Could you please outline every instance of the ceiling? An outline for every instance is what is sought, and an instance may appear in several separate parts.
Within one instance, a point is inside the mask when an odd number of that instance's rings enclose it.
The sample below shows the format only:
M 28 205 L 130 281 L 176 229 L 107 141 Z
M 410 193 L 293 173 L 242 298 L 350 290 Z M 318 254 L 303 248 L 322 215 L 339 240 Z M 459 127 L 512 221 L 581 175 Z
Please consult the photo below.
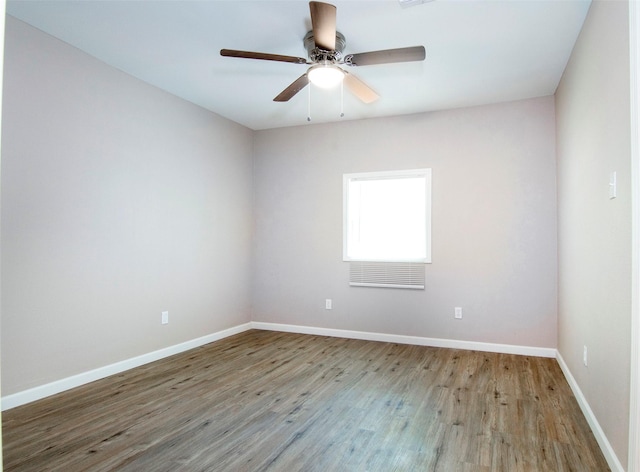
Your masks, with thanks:
M 302 38 L 311 27 L 308 2 L 300 0 L 278 1 L 163 0 L 159 1 L 46 0 L 18 1 L 8 0 L 8 13 L 142 80 L 255 130 L 306 124 L 310 109 L 311 123 L 379 117 L 486 104 L 554 94 L 591 2 L 582 0 L 437 0 L 402 8 L 398 0 L 365 1 L 359 0 L 330 2 L 337 6 L 337 30 L 346 36 L 345 54 L 421 45 L 426 47 L 426 60 L 421 62 L 348 68 L 382 97 L 372 104 L 363 104 L 345 89 L 324 90 L 309 86 L 287 102 L 274 102 L 273 98 L 307 70 L 305 65 L 257 60 L 220 57 L 219 50 L 225 48 L 307 57 Z

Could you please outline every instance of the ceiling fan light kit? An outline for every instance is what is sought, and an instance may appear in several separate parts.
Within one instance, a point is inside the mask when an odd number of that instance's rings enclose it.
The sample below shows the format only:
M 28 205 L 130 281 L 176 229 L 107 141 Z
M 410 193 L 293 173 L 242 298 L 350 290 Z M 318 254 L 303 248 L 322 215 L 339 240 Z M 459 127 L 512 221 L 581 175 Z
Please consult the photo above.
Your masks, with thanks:
M 312 27 L 302 40 L 309 57 L 309 61 L 303 58 L 274 54 L 224 49 L 220 51 L 221 56 L 230 57 L 264 60 L 310 65 L 309 69 L 273 99 L 277 102 L 288 101 L 311 82 L 318 87 L 330 88 L 342 83 L 358 98 L 365 103 L 371 103 L 379 98 L 376 92 L 354 75 L 339 66 L 344 65 L 351 67 L 404 62 L 421 61 L 425 59 L 425 48 L 421 46 L 367 52 L 347 55 L 342 60 L 342 54 L 347 44 L 344 35 L 336 31 L 336 6 L 327 3 L 312 1 L 309 3 Z
M 307 73 L 310 82 L 315 85 L 321 88 L 332 88 L 341 83 L 344 77 L 344 73 L 341 68 L 333 64 L 317 64 L 310 67 Z

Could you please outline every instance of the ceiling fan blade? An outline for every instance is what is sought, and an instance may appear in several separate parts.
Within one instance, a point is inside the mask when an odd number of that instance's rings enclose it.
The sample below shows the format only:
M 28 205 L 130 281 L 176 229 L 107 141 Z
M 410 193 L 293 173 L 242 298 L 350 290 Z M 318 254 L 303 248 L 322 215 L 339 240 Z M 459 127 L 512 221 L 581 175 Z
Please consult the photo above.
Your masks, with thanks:
M 280 55 L 256 52 L 234 50 L 226 49 L 222 49 L 220 52 L 221 56 L 230 57 L 254 59 L 275 61 L 302 64 L 306 64 L 307 60 L 303 58 L 299 57 Z
M 421 61 L 425 59 L 426 55 L 424 46 L 409 47 L 394 49 L 376 51 L 354 54 L 347 55 L 344 60 L 345 64 L 353 66 L 361 66 L 382 64 L 404 62 Z
M 335 50 L 336 34 L 336 6 L 321 2 L 311 1 L 309 4 L 312 23 L 313 34 L 316 47 L 326 50 L 331 51 Z
M 285 89 L 277 96 L 272 100 L 278 102 L 284 102 L 288 101 L 307 85 L 309 81 L 307 74 L 305 73 L 291 84 Z
M 344 83 L 351 92 L 363 102 L 367 104 L 371 103 L 375 101 L 379 98 L 379 95 L 363 82 L 354 75 L 348 72 L 344 71 L 345 73 L 344 79 Z

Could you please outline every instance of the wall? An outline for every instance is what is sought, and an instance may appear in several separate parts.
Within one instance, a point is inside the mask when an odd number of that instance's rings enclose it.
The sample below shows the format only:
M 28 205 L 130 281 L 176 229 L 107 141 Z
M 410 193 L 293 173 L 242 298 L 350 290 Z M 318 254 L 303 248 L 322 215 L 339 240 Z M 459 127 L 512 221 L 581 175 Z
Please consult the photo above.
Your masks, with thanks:
M 1 20 L 5 18 L 6 4 L 6 0 L 0 0 L 0 70 L 0 86 L 2 82 L 4 63 L 4 48 L 5 26 L 5 21 Z M 2 430 L 1 405 L 0 406 L 0 464 L 3 464 Z M 2 96 L 0 92 L 0 111 L 2 108 Z M 1 112 L 0 114 L 0 127 L 1 125 Z M 0 465 L 0 471 L 2 470 L 2 466 Z M 0 320 L 1 318 L 1 310 L 0 312 Z M 0 301 L 1 299 L 1 292 L 0 294 Z M 0 310 L 1 308 L 1 301 L 0 303 Z M 0 90 L 2 89 L 1 85 Z M 0 207 L 1 209 L 1 202 Z M 1 150 L 1 144 L 0 147 Z
M 631 233 L 629 34 L 628 2 L 594 1 L 556 94 L 557 129 L 559 242 L 559 352 L 566 363 L 622 465 L 627 459 L 628 439 L 631 300 Z M 618 197 L 612 201 L 608 197 L 609 173 L 617 171 Z M 583 345 L 588 347 L 588 367 L 583 365 Z
M 2 388 L 5 396 L 250 321 L 251 195 L 252 132 L 247 129 L 132 78 L 8 16 L 7 20 L 2 141 Z M 162 310 L 170 311 L 170 324 L 160 325 Z
M 399 117 L 260 131 L 255 134 L 255 231 L 253 293 L 253 320 L 266 322 L 458 340 L 554 348 L 557 341 L 555 127 L 553 98 L 547 97 L 520 102 Z M 348 287 L 348 263 L 342 262 L 342 177 L 343 173 L 416 168 L 433 168 L 433 263 L 426 266 L 426 290 L 409 290 Z M 463 307 L 464 320 L 453 320 L 454 305 Z M 333 299 L 333 310 L 325 310 L 324 298 Z

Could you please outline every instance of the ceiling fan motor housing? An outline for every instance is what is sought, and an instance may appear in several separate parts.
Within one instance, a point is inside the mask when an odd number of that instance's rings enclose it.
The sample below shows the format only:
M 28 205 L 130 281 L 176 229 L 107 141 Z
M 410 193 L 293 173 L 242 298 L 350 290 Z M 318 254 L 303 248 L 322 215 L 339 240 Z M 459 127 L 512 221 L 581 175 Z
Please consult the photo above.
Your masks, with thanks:
M 313 31 L 309 31 L 305 36 L 303 41 L 309 57 L 312 62 L 325 63 L 332 63 L 337 62 L 341 59 L 346 43 L 344 35 L 336 31 L 335 50 L 331 51 L 316 47 Z

